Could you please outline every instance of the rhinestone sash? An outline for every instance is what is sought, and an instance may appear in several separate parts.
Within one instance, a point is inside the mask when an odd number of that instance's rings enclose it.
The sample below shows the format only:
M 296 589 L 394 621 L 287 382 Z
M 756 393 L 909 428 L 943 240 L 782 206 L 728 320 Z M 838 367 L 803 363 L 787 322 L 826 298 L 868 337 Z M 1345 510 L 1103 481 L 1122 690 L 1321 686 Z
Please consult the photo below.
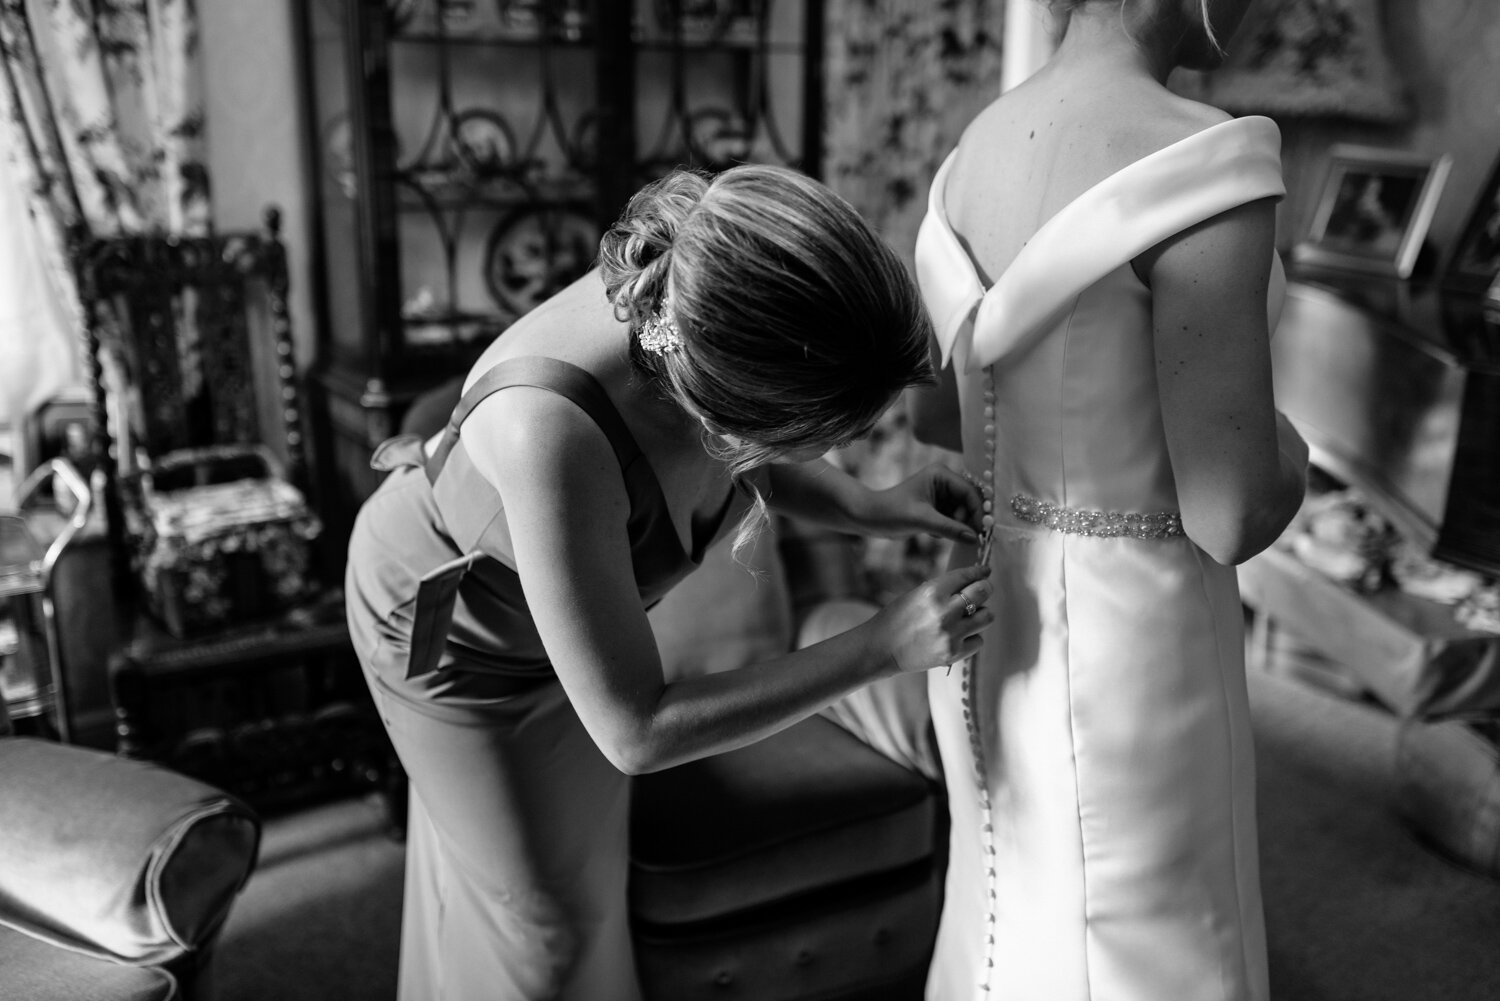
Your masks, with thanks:
M 1185 536 L 1179 512 L 1128 513 L 1061 507 L 1032 497 L 1017 494 L 1011 498 L 1010 507 L 1015 516 L 1021 520 L 1065 533 L 1104 538 L 1125 537 L 1141 540 L 1154 540 Z

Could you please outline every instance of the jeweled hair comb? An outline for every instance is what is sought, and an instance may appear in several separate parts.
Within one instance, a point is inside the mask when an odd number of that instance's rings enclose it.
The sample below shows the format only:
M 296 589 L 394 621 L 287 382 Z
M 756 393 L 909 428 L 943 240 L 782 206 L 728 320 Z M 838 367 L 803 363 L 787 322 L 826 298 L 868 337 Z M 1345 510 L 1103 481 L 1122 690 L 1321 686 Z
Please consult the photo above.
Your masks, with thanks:
M 669 314 L 670 302 L 664 299 L 660 306 L 640 327 L 637 336 L 642 349 L 648 353 L 658 355 L 668 354 L 681 349 L 683 342 L 682 335 L 676 323 Z

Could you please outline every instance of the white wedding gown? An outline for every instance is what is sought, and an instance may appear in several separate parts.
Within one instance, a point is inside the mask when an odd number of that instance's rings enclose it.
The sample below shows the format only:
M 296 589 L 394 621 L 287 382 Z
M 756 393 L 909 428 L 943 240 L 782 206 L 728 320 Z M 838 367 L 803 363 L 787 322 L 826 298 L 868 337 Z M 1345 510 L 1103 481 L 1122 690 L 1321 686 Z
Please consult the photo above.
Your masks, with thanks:
M 1255 116 L 1221 123 L 1140 159 L 1089 189 L 1043 224 L 988 290 L 945 215 L 943 195 L 953 156 L 936 176 L 917 248 L 918 277 L 945 356 L 959 372 L 966 469 L 994 484 L 993 625 L 965 689 L 966 670 L 930 674 L 930 696 L 950 797 L 952 828 L 945 908 L 928 989 L 928 1001 L 1263 1001 L 1267 996 L 1266 956 L 1257 861 L 1253 752 L 1244 674 L 1241 607 L 1234 568 L 1217 564 L 1182 533 L 1156 387 L 1150 294 L 1129 261 L 1162 240 L 1234 206 L 1284 193 L 1275 123 Z M 1284 285 L 1278 261 L 1272 274 L 1272 327 Z

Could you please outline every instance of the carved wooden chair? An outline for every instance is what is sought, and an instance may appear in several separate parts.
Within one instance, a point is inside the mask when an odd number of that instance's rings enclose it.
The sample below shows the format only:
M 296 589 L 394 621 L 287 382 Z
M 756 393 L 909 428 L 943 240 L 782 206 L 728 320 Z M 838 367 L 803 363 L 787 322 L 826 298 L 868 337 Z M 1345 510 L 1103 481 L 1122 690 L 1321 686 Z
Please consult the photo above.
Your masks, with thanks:
M 307 500 L 307 456 L 287 297 L 288 275 L 278 209 L 267 208 L 264 230 L 188 237 L 154 234 L 76 240 L 73 259 L 84 309 L 95 390 L 95 422 L 106 513 L 115 550 L 116 592 L 130 627 L 109 667 L 119 753 L 165 761 L 264 806 L 342 787 L 357 789 L 383 782 L 389 756 L 380 727 L 365 709 L 364 690 L 350 649 L 337 577 L 319 566 L 316 538 L 321 523 Z

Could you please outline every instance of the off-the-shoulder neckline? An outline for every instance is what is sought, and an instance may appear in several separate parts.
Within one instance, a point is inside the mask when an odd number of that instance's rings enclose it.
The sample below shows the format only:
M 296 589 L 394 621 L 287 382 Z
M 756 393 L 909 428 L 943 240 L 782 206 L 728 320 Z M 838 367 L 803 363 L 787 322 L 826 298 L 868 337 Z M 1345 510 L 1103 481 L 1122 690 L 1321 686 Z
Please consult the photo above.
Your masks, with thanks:
M 1265 116 L 1252 115 L 1234 118 L 1213 125 L 1184 137 L 1143 156 L 1100 179 L 1064 204 L 1037 228 L 1007 269 L 1015 267 L 1015 262 L 1026 254 L 1029 247 L 1037 243 L 1037 236 L 1077 212 L 1077 206 L 1095 200 L 1168 155 L 1179 153 L 1184 145 L 1199 143 L 1223 130 L 1237 127 L 1278 128 L 1273 120 Z M 975 263 L 949 221 L 945 199 L 947 178 L 959 150 L 956 146 L 946 157 L 934 177 L 929 196 L 929 213 L 934 216 L 945 236 L 959 252 L 970 269 L 975 282 L 988 293 L 1000 280 L 986 285 Z

